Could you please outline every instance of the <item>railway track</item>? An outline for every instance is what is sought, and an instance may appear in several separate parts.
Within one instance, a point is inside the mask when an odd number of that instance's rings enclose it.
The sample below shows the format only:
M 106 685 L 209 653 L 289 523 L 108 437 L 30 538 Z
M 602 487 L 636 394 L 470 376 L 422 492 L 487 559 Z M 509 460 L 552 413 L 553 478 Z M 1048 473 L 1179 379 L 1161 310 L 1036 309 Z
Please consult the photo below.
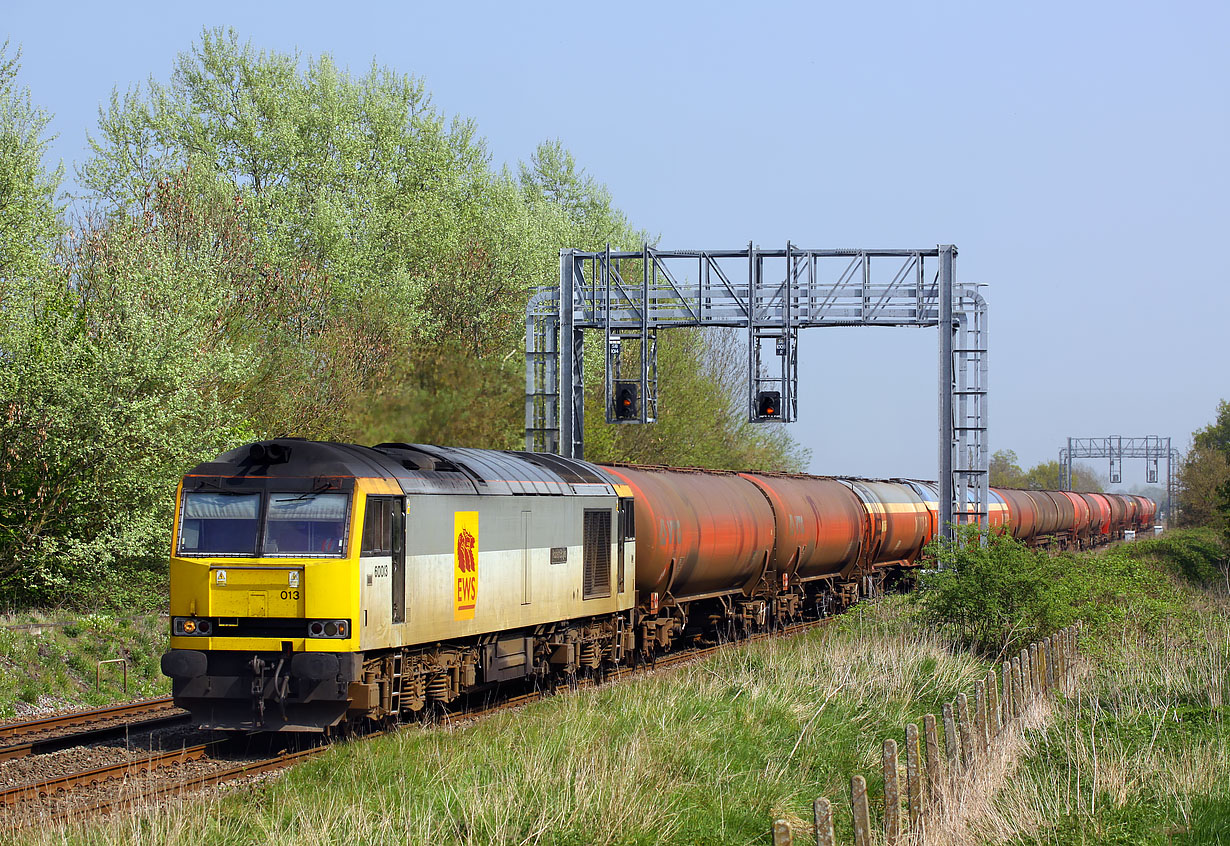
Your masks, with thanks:
M 11 745 L 14 740 L 73 731 L 79 729 L 96 730 L 106 724 L 118 723 L 122 725 L 129 724 L 137 720 L 176 715 L 184 716 L 185 712 L 177 708 L 170 697 L 158 698 L 88 710 L 74 711 L 46 717 L 0 724 L 0 741 L 6 741 Z
M 0 826 L 21 827 L 87 815 L 107 813 L 243 778 L 283 769 L 326 751 L 332 744 L 322 742 L 302 749 L 282 751 L 244 760 L 229 759 L 249 755 L 231 738 L 162 750 L 152 750 L 119 762 L 80 769 L 0 789 Z M 576 689 L 674 667 L 707 657 L 725 648 L 778 637 L 787 637 L 830 623 L 834 617 L 799 624 L 736 641 L 699 647 L 659 657 L 655 662 L 634 667 L 620 667 L 597 679 L 585 678 L 489 703 L 473 704 L 445 715 L 447 720 L 473 720 Z M 47 730 L 45 726 L 86 726 L 91 715 L 104 719 L 127 715 L 139 717 L 127 729 L 157 731 L 160 726 L 187 722 L 186 715 L 141 716 L 169 706 L 169 699 L 0 726 L 0 737 L 26 737 L 31 730 Z M 53 738 L 0 747 L 0 756 L 17 757 L 19 746 L 29 747 L 25 755 L 38 755 L 51 748 L 68 749 L 78 740 L 84 745 L 98 731 L 123 731 L 123 727 L 110 726 Z M 382 732 L 360 735 L 363 739 Z
M 51 778 L 12 787 L 0 791 L 0 805 L 12 806 L 69 791 L 80 786 L 97 784 L 115 779 L 123 779 L 136 774 L 203 758 L 214 744 L 208 743 L 152 754 L 146 758 L 86 769 Z

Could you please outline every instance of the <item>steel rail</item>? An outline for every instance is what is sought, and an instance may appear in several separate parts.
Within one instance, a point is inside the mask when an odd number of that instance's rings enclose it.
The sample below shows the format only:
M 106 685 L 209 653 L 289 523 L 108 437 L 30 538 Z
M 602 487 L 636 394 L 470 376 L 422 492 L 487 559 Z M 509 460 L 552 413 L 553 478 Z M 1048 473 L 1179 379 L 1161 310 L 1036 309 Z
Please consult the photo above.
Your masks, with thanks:
M 123 737 L 133 732 L 151 731 L 188 722 L 191 716 L 185 712 L 164 716 L 157 716 L 142 720 L 74 732 L 43 739 L 38 739 L 22 743 L 0 746 L 0 761 L 47 753 L 87 744 Z
M 28 720 L 16 721 L 0 724 L 0 739 L 4 739 L 94 723 L 105 719 L 135 715 L 176 708 L 170 696 L 93 709 L 73 712 Z
M 178 795 L 243 777 L 274 771 L 288 767 L 331 748 L 331 744 L 322 744 L 318 746 L 292 752 L 285 752 L 276 757 L 237 765 L 224 770 L 216 771 L 168 785 L 164 785 L 134 797 L 109 798 L 65 813 L 63 817 L 87 814 L 100 814 L 129 808 L 141 802 Z
M 203 758 L 211 747 L 217 745 L 218 740 L 210 743 L 154 754 L 142 759 L 132 760 L 75 772 L 49 779 L 28 783 L 0 791 L 0 805 L 11 806 L 70 790 L 77 786 L 94 784 L 139 773 Z

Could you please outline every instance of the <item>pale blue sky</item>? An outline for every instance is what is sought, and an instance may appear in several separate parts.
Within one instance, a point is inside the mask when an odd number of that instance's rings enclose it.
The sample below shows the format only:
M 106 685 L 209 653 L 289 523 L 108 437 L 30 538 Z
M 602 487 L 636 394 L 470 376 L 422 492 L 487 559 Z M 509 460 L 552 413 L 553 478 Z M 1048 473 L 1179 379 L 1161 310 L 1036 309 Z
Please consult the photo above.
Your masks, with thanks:
M 203 26 L 232 26 L 259 48 L 324 53 L 360 72 L 375 61 L 424 78 L 438 108 L 475 119 L 498 164 L 526 159 L 540 140 L 558 137 L 613 194 L 634 223 L 660 235 L 663 249 L 784 245 L 787 239 L 806 247 L 921 247 L 956 243 L 959 281 L 988 283 L 991 336 L 991 447 L 1015 449 L 1025 464 L 1053 458 L 1067 436 L 1170 434 L 1184 447 L 1192 430 L 1212 420 L 1218 398 L 1230 398 L 1226 241 L 1230 190 L 1230 5 L 1223 3 L 784 3 L 458 4 L 376 3 L 44 4 L 1 0 L 0 35 L 24 47 L 22 82 L 55 117 L 55 153 L 72 170 L 110 90 L 169 76 L 175 54 L 190 47 Z M 936 347 L 934 331 L 812 330 L 803 337 L 799 439 L 813 449 L 814 472 L 935 477 Z M 1128 482 L 1144 479 L 1138 462 L 1126 468 Z

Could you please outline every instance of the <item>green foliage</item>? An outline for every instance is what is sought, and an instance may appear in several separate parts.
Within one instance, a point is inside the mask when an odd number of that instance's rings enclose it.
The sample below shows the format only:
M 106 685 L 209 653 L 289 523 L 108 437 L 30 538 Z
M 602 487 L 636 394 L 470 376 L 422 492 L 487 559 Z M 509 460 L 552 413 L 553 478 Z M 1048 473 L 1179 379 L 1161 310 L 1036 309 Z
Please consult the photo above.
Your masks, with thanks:
M 1205 526 L 1224 532 L 1230 546 L 1230 402 L 1219 401 L 1217 418 L 1213 423 L 1193 433 L 1193 444 L 1178 468 L 1179 508 L 1176 522 L 1183 526 Z
M 161 252 L 151 252 L 133 229 L 120 225 L 77 239 L 74 248 L 61 254 L 60 267 L 27 290 L 24 305 L 34 317 L 8 333 L 0 366 L 0 393 L 7 411 L 0 419 L 0 441 L 6 445 L 0 487 L 0 593 L 29 601 L 54 601 L 114 578 L 116 569 L 150 565 L 165 556 L 175 482 L 187 463 L 199 460 L 248 434 L 234 413 L 234 401 L 220 389 L 232 367 L 228 355 L 210 353 L 195 311 L 184 306 L 183 294 L 192 287 L 198 263 L 180 264 Z
M 1214 422 L 1203 428 L 1193 433 L 1193 445 L 1198 448 L 1214 449 L 1230 456 L 1230 402 L 1221 399 L 1218 404 L 1217 416 Z
M 916 597 L 928 621 L 950 628 L 962 642 L 979 652 L 993 657 L 1014 652 L 1035 639 L 1038 631 L 1062 629 L 1069 612 L 1061 606 L 1048 586 L 1049 557 L 1046 552 L 1029 548 L 1005 534 L 994 533 L 987 535 L 985 545 L 980 544 L 977 530 L 965 530 L 954 540 L 936 538 L 928 552 L 936 558 L 937 569 L 923 575 Z
M 9 56 L 9 41 L 0 46 L 0 306 L 8 315 L 15 292 L 29 276 L 45 270 L 54 244 L 61 231 L 60 211 L 56 200 L 63 171 L 48 172 L 41 163 L 53 136 L 46 134 L 52 116 L 31 103 L 29 92 L 16 84 L 20 66 L 20 50 Z
M 422 81 L 375 64 L 359 76 L 321 58 L 257 50 L 229 30 L 205 30 L 198 44 L 179 56 L 169 80 L 112 95 L 78 176 L 103 211 L 64 229 L 53 201 L 59 178 L 41 167 L 47 119 L 14 84 L 17 62 L 0 49 L 0 340 L 0 593 L 10 601 L 87 603 L 100 586 L 136 597 L 139 584 L 155 591 L 167 550 L 174 486 L 186 468 L 252 437 L 290 436 L 362 442 L 419 441 L 518 449 L 523 439 L 524 310 L 531 292 L 556 280 L 560 247 L 640 246 L 649 236 L 631 228 L 606 189 L 581 169 L 559 142 L 544 143 L 517 175 L 495 171 L 472 122 L 446 118 L 433 108 Z M 661 345 L 660 366 L 668 378 L 659 427 L 607 440 L 604 458 L 722 466 L 799 467 L 805 459 L 783 431 L 753 430 L 728 414 L 729 374 L 699 336 L 682 335 Z M 586 385 L 597 402 L 603 369 L 590 363 Z
M 1198 587 L 1223 581 L 1227 555 L 1212 533 L 1174 532 L 1157 539 L 1146 539 L 1102 552 L 1055 555 L 1040 549 L 1032 549 L 1007 536 L 991 534 L 981 546 L 976 532 L 968 531 L 954 541 L 939 539 L 931 546 L 939 568 L 924 575 L 915 597 L 926 620 L 950 630 L 959 640 L 986 656 L 1013 654 L 1023 646 L 1080 620 L 1097 636 L 1112 634 L 1130 618 L 1150 631 L 1183 624 L 1189 617 L 1171 584 L 1176 577 Z
M 51 705 L 55 707 L 98 705 L 133 697 L 163 695 L 169 692 L 169 680 L 160 672 L 159 659 L 167 647 L 167 623 L 156 614 L 120 616 L 109 595 L 102 594 L 100 603 L 112 607 L 112 611 L 96 611 L 66 625 L 50 625 L 33 629 L 9 628 L 20 625 L 56 623 L 64 618 L 62 612 L 38 612 L 0 617 L 0 718 L 10 718 L 28 711 L 31 707 Z M 128 662 L 128 693 L 123 690 L 123 669 L 117 665 L 105 665 L 99 674 L 98 661 L 122 658 Z
M 1058 461 L 1042 462 L 1025 471 L 1019 465 L 1017 456 L 1013 450 L 998 450 L 992 456 L 990 462 L 990 484 L 995 487 L 1035 490 L 1057 490 L 1060 486 L 1061 467 Z M 1072 468 L 1072 490 L 1100 492 L 1104 489 L 1102 479 L 1089 467 L 1075 463 Z

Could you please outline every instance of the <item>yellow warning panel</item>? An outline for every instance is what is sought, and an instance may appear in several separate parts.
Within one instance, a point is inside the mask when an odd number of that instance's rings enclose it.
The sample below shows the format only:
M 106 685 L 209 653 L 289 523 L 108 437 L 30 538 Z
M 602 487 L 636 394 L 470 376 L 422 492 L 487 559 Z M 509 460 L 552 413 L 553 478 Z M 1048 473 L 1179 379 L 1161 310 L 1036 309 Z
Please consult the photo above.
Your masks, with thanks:
M 470 620 L 474 618 L 477 600 L 478 575 L 477 571 L 479 530 L 479 512 L 454 512 L 455 555 L 454 564 L 454 620 Z

